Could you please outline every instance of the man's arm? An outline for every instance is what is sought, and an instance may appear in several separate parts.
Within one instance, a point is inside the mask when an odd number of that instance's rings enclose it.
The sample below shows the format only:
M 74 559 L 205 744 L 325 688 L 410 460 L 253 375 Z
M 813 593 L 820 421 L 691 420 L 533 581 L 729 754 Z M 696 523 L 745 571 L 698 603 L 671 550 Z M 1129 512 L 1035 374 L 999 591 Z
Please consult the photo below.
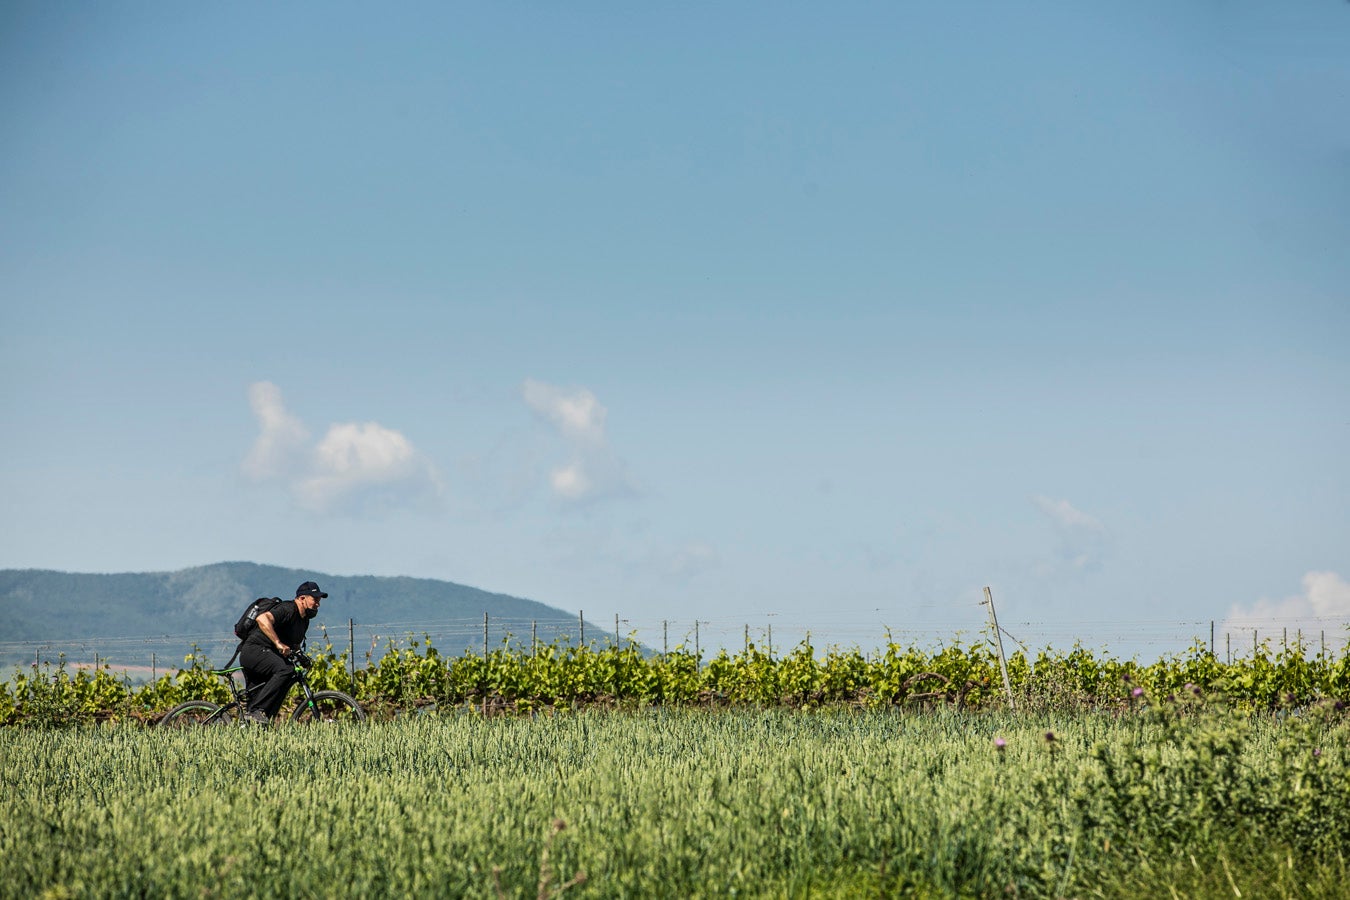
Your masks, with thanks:
M 257 617 L 256 622 L 257 626 L 276 648 L 278 652 L 284 656 L 289 653 L 291 648 L 280 641 L 274 627 L 274 618 L 272 612 L 268 610 Z

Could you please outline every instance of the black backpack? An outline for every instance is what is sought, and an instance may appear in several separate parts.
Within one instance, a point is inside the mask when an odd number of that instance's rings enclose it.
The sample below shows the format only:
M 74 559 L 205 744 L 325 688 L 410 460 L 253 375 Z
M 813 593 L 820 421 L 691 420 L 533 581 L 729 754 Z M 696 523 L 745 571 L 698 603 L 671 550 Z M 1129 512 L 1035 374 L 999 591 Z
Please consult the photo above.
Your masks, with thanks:
M 257 616 L 269 611 L 282 602 L 279 597 L 265 598 L 256 599 L 250 603 L 234 626 L 234 633 L 241 641 L 247 638 L 250 633 L 255 629 Z

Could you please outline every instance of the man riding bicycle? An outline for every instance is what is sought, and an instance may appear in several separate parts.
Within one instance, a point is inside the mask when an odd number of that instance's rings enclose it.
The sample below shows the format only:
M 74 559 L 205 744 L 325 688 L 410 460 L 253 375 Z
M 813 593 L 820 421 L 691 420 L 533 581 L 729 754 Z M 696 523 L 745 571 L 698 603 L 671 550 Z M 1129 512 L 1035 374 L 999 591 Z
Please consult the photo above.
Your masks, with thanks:
M 288 659 L 304 642 L 310 620 L 317 616 L 321 600 L 329 596 L 314 582 L 306 581 L 297 588 L 295 600 L 280 603 L 257 617 L 256 626 L 241 645 L 240 659 L 249 689 L 249 707 L 244 718 L 264 724 L 277 714 L 289 689 L 297 680 L 294 667 Z

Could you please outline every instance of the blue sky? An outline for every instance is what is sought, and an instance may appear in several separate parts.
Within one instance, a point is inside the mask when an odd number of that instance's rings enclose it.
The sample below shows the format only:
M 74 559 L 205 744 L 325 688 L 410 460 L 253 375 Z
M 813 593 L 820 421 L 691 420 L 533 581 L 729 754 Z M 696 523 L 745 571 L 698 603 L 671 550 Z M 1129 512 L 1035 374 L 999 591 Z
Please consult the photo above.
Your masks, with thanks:
M 1076 639 L 1129 652 L 1168 652 L 1202 631 L 1299 628 L 1341 635 L 1350 616 L 1350 356 L 1350 4 L 1191 3 L 429 4 L 4 4 L 0 17 L 0 567 L 153 572 L 237 558 L 337 573 L 436 577 L 523 596 L 637 629 L 765 630 L 867 644 L 892 631 L 935 639 L 980 629 L 982 587 L 992 586 L 1005 626 L 1031 647 Z

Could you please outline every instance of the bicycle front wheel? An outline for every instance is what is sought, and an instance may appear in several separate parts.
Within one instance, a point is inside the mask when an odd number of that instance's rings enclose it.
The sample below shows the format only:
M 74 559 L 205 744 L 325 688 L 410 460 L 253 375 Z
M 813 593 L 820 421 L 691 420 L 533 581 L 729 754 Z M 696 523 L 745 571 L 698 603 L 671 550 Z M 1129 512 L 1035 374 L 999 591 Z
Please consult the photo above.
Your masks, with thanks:
M 223 716 L 216 715 L 221 711 L 221 705 L 205 700 L 192 700 L 177 705 L 168 711 L 159 722 L 160 728 L 191 728 L 203 725 L 223 722 Z
M 291 720 L 297 723 L 363 722 L 366 718 L 364 712 L 354 698 L 342 692 L 325 690 L 316 692 L 309 698 L 302 698 L 292 715 Z

